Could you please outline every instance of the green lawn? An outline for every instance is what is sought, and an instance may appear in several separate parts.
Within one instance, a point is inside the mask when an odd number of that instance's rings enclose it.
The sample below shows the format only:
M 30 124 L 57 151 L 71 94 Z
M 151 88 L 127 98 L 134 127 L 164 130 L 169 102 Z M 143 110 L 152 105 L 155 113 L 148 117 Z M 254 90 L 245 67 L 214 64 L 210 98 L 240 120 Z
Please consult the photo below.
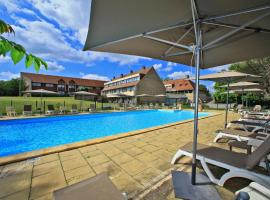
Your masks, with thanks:
M 73 104 L 77 104 L 78 109 L 85 111 L 90 107 L 90 104 L 94 104 L 94 102 L 88 101 L 75 100 L 74 97 L 43 97 L 42 100 L 42 104 L 41 102 L 41 98 L 39 97 L 0 97 L 0 114 L 5 114 L 6 112 L 6 107 L 12 105 L 15 109 L 18 114 L 21 114 L 23 110 L 23 106 L 26 104 L 31 104 L 33 112 L 36 112 L 36 108 L 42 108 L 42 112 L 44 109 L 44 101 L 45 103 L 45 108 L 47 111 L 47 105 L 49 104 L 53 104 L 55 108 L 55 109 L 59 109 L 60 106 L 64 106 L 65 105 L 66 110 L 69 111 L 71 110 L 71 105 Z M 101 103 L 97 102 L 97 110 L 101 110 Z M 104 107 L 108 106 L 112 106 L 113 107 L 114 106 L 108 103 L 104 103 L 103 105 Z

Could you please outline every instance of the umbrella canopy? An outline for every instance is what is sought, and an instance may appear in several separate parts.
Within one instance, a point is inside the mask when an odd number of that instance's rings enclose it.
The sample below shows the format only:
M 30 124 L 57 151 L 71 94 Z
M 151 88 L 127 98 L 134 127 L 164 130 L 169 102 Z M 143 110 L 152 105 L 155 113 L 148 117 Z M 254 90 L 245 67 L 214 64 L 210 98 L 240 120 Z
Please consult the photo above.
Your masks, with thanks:
M 260 87 L 260 84 L 259 83 L 249 82 L 238 82 L 236 83 L 232 83 L 229 85 L 229 89 L 237 89 L 235 90 L 239 89 L 252 88 L 256 88 Z M 224 85 L 219 87 L 223 88 L 221 87 L 227 87 L 227 85 Z
M 77 91 L 79 92 L 74 92 L 74 94 L 79 95 L 92 96 L 97 96 L 97 94 L 96 93 L 92 93 L 85 91 Z
M 227 91 L 226 101 L 225 124 L 224 122 L 226 128 L 227 125 L 228 117 L 228 113 L 229 95 L 229 91 L 230 85 L 232 82 L 241 81 L 259 81 L 261 77 L 260 76 L 244 73 L 233 71 L 223 71 L 221 72 L 220 72 L 212 74 L 204 75 L 200 77 L 200 80 L 205 80 L 217 82 L 221 82 L 226 83 Z
M 152 97 L 154 95 L 146 94 L 138 94 L 140 95 L 136 95 L 136 97 Z
M 261 77 L 260 76 L 244 73 L 233 71 L 224 71 L 216 73 L 200 76 L 200 80 L 205 80 L 217 82 L 222 82 L 227 83 L 229 82 L 231 86 L 232 81 L 233 82 L 240 81 L 259 81 Z M 193 79 L 195 78 L 190 78 Z
M 243 89 L 239 90 L 241 89 L 235 90 L 230 90 L 229 93 L 241 93 L 239 94 L 246 93 L 263 93 L 264 91 L 262 89 L 258 88 L 252 88 L 248 89 Z
M 158 97 L 165 97 L 167 95 L 161 94 L 157 95 L 154 96 Z
M 107 94 L 106 97 L 109 98 L 118 98 L 120 97 L 116 94 Z
M 264 57 L 270 55 L 270 16 L 270 5 L 269 0 L 206 0 L 202 1 L 192 0 L 138 0 L 134 1 L 130 0 L 116 0 L 112 1 L 104 0 L 92 0 L 90 21 L 89 28 L 84 50 L 88 50 L 126 54 L 155 58 L 189 65 L 193 65 L 193 61 L 196 68 L 195 106 L 194 117 L 194 134 L 192 168 L 192 184 L 195 184 L 197 136 L 198 128 L 198 110 L 199 88 L 199 80 L 200 68 L 207 68 L 259 57 Z
M 29 90 L 23 91 L 23 93 L 36 94 L 58 94 L 55 92 L 43 89 L 37 89 L 35 90 Z
M 90 21 L 88 34 L 84 49 L 97 51 L 118 53 L 155 58 L 190 65 L 196 44 L 196 31 L 193 25 L 192 1 L 184 0 L 138 0 L 134 1 L 130 0 L 116 0 L 112 1 L 102 0 L 92 0 Z M 269 0 L 205 0 L 203 1 L 194 1 L 195 5 L 194 19 L 201 24 L 202 37 L 203 42 L 202 46 L 203 50 L 201 68 L 207 68 L 259 57 L 270 56 L 270 23 Z

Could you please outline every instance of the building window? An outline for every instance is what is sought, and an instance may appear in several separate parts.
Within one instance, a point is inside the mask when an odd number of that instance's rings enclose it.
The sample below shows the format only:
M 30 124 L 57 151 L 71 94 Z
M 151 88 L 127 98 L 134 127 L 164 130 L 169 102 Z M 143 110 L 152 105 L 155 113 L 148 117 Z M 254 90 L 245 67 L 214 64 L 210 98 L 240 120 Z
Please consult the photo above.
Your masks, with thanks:
M 32 86 L 40 87 L 41 85 L 41 83 L 32 83 Z
M 47 87 L 54 87 L 54 85 L 52 84 L 48 84 L 48 83 L 44 85 Z

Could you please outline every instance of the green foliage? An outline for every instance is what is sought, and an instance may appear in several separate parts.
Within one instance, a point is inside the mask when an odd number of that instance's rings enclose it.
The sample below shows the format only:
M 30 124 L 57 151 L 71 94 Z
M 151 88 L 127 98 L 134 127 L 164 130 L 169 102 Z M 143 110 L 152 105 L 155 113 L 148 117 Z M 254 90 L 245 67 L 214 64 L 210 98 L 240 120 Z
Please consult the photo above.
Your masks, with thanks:
M 221 82 L 216 82 L 214 86 L 215 92 L 213 96 L 214 96 L 214 99 L 216 103 L 226 103 L 227 93 L 226 95 L 227 89 L 227 87 L 223 87 L 221 86 L 226 86 L 226 84 Z M 236 102 L 237 100 L 237 94 L 229 94 L 229 102 Z
M 211 97 L 211 95 L 209 91 L 205 85 L 200 84 L 199 86 L 199 90 L 200 92 L 205 94 L 206 96 Z
M 261 76 L 262 78 L 262 85 L 265 89 L 267 93 L 270 93 L 270 57 L 266 57 L 266 58 L 257 59 L 253 59 L 248 61 L 235 64 L 234 64 L 230 66 L 230 70 L 233 70 L 245 73 L 247 73 Z
M 5 56 L 9 53 L 14 64 L 15 64 L 19 63 L 25 56 L 25 66 L 28 68 L 34 65 L 35 70 L 38 71 L 42 65 L 46 70 L 48 67 L 48 66 L 46 62 L 40 58 L 31 54 L 28 54 L 23 46 L 14 42 L 10 41 L 4 37 L 0 35 L 0 56 L 6 57 Z M 6 33 L 11 34 L 11 33 L 15 34 L 15 33 L 12 27 L 8 24 L 1 20 L 0 21 L 0 34 L 2 34 Z
M 10 79 L 12 80 L 4 81 L 0 81 L 0 96 L 19 96 L 20 89 L 22 91 L 23 91 L 25 87 L 25 85 L 23 81 L 20 80 L 22 79 Z

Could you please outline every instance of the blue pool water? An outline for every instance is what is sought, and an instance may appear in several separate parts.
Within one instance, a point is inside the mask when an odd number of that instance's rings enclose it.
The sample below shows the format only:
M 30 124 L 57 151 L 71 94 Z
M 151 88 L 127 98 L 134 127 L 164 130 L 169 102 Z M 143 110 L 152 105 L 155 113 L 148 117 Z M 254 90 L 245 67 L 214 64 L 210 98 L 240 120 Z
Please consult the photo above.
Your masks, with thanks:
M 193 111 L 176 111 L 154 110 L 149 110 L 147 111 L 137 111 L 113 113 L 93 114 L 69 116 L 62 116 L 27 119 L 23 119 L 0 121 L 0 156 L 4 156 L 41 149 L 90 139 L 101 138 L 107 136 L 114 135 L 122 133 L 171 123 L 191 119 L 193 118 Z M 199 117 L 210 115 L 207 113 L 199 113 Z

